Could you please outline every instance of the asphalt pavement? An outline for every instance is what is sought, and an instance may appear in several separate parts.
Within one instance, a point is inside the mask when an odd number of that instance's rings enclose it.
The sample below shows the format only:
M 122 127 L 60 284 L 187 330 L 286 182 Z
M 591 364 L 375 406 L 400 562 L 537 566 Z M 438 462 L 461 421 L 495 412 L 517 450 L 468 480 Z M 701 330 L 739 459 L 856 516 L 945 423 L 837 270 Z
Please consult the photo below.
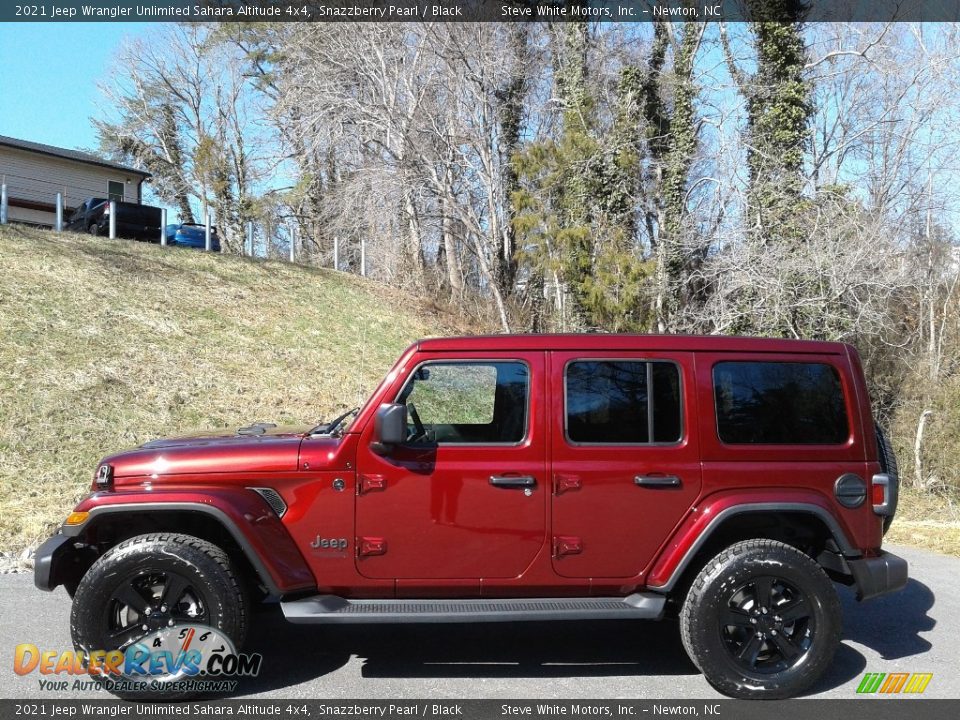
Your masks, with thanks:
M 606 621 L 551 623 L 315 627 L 287 625 L 276 607 L 257 614 L 246 650 L 264 654 L 263 668 L 258 678 L 242 680 L 235 697 L 301 699 L 607 698 L 660 699 L 720 698 L 685 656 L 676 622 Z M 901 593 L 859 604 L 848 589 L 840 587 L 845 637 L 830 670 L 808 696 L 826 698 L 852 698 L 864 672 L 933 672 L 924 697 L 960 698 L 960 559 L 904 547 L 889 548 L 910 561 L 911 582 Z M 31 574 L 0 575 L 0 698 L 110 698 L 102 692 L 41 691 L 37 672 L 21 677 L 13 672 L 13 650 L 18 643 L 33 643 L 42 649 L 71 650 L 69 630 L 70 600 L 61 588 L 51 594 L 35 590 Z

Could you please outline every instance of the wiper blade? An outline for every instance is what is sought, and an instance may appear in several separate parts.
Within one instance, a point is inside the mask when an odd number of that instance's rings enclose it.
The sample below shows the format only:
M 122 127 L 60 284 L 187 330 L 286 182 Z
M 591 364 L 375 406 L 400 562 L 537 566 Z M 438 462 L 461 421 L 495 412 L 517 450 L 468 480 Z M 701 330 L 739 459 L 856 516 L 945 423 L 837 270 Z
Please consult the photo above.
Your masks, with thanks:
M 359 406 L 343 413 L 330 422 L 321 424 L 309 431 L 308 435 L 316 435 L 318 434 L 331 435 L 336 431 L 346 418 L 357 413 L 359 410 Z

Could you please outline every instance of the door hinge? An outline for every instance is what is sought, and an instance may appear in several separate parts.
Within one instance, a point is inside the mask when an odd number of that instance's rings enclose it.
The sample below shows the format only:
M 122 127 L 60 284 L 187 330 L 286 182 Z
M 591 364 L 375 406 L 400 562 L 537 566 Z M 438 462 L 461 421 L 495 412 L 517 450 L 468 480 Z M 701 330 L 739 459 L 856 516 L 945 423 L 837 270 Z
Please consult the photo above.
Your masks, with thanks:
M 557 473 L 554 477 L 554 494 L 559 496 L 568 491 L 577 490 L 581 489 L 582 485 L 582 481 L 579 476 L 566 474 Z
M 357 553 L 358 557 L 363 557 L 383 555 L 387 552 L 387 543 L 384 537 L 359 537 L 357 544 Z
M 360 495 L 373 491 L 381 491 L 385 489 L 386 485 L 386 477 L 382 475 L 360 475 L 358 479 L 357 488 L 357 494 Z
M 581 538 L 576 536 L 554 536 L 553 543 L 554 556 L 557 557 L 580 554 L 583 550 L 583 546 Z

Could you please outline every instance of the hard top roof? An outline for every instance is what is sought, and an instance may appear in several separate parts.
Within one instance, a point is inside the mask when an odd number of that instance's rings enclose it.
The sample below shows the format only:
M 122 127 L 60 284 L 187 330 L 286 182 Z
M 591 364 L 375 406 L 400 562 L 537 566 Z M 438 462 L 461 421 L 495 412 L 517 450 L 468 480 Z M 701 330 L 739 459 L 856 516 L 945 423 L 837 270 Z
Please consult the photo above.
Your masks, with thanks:
M 584 351 L 588 350 L 633 351 L 641 350 L 660 351 L 752 352 L 791 353 L 844 354 L 846 345 L 837 342 L 732 336 L 582 333 L 578 334 L 511 334 L 467 336 L 423 339 L 418 342 L 419 350 L 427 352 L 557 350 Z

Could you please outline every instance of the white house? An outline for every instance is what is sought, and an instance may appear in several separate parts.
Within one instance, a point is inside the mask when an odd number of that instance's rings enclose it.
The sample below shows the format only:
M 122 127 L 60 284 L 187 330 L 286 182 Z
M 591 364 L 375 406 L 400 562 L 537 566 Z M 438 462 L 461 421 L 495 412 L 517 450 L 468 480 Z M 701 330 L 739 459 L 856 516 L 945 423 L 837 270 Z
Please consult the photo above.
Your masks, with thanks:
M 56 194 L 63 193 L 66 218 L 72 210 L 88 198 L 104 198 L 137 203 L 142 202 L 142 182 L 151 175 L 146 172 L 114 163 L 84 152 L 56 147 L 0 135 L 0 183 L 6 184 L 8 196 L 8 221 L 52 227 L 55 221 Z

